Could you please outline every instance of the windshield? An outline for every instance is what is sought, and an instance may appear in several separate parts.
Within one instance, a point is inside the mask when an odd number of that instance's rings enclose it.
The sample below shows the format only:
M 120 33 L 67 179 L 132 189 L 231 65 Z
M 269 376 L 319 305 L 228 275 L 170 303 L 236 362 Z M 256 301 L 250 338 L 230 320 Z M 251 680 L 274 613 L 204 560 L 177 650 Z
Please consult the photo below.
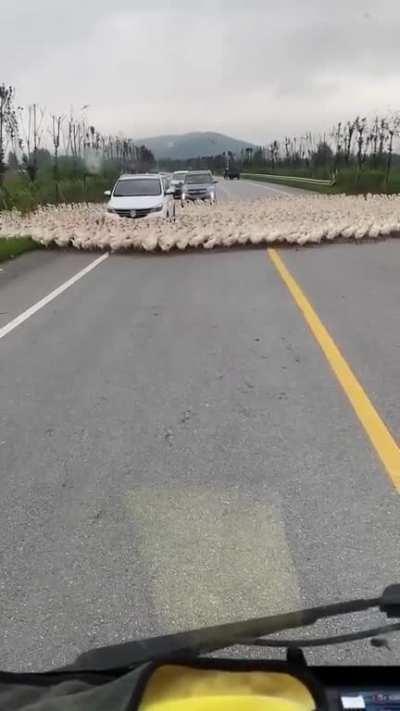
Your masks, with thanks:
M 159 179 L 142 179 L 137 178 L 133 179 L 128 179 L 120 180 L 116 185 L 113 192 L 113 197 L 132 196 L 154 196 L 161 195 L 161 183 Z
M 190 174 L 185 177 L 185 183 L 190 184 L 208 184 L 212 182 L 212 178 L 210 174 Z
M 376 593 L 396 580 L 400 553 L 400 0 L 184 0 L 0 0 L 0 670 L 41 671 L 71 662 L 80 651 L 117 642 L 285 612 Z M 386 649 L 362 641 L 312 652 L 319 663 L 386 664 L 400 660 L 399 633 Z M 344 633 L 381 624 L 376 609 L 358 621 L 330 619 L 309 634 Z

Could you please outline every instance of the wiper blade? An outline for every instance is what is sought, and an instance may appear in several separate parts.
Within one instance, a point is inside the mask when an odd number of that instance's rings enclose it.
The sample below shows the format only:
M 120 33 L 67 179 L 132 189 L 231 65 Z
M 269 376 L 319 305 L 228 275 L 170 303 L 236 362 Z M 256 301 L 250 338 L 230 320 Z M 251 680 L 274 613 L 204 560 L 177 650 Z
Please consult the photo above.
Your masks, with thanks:
M 286 630 L 312 625 L 321 619 L 362 611 L 377 607 L 389 617 L 400 617 L 400 584 L 387 586 L 381 597 L 352 600 L 300 610 L 298 611 L 197 629 L 190 631 L 144 639 L 95 649 L 80 655 L 72 665 L 63 669 L 68 670 L 90 670 L 99 671 L 131 668 L 147 662 L 181 656 L 192 656 L 209 653 Z
M 259 638 L 247 643 L 243 643 L 244 646 L 258 646 L 272 648 L 296 649 L 301 648 L 333 645 L 350 642 L 377 637 L 384 634 L 390 634 L 400 630 L 400 623 L 394 623 L 394 624 L 371 628 L 367 630 L 317 638 L 277 639 L 279 640 L 271 639 Z
M 204 654 L 285 630 L 311 625 L 323 618 L 357 612 L 380 606 L 382 597 L 351 600 L 287 613 L 230 623 L 173 634 L 134 641 L 95 649 L 79 656 L 73 666 L 76 669 L 104 669 L 128 667 L 173 656 Z

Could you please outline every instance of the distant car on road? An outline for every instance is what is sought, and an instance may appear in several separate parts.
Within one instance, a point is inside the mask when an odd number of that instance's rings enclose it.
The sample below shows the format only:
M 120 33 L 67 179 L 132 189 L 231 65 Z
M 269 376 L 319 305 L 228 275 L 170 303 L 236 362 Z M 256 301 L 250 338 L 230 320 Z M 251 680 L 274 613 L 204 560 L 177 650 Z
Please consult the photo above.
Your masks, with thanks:
M 108 190 L 103 194 L 110 199 L 107 205 L 107 212 L 126 218 L 175 218 L 175 206 L 173 192 L 173 188 L 169 187 L 169 180 L 160 174 L 124 174 L 118 179 L 112 191 Z
M 175 171 L 172 175 L 171 181 L 170 182 L 171 186 L 174 190 L 174 198 L 181 198 L 182 185 L 188 172 L 189 171 Z
M 233 168 L 226 169 L 224 173 L 224 178 L 227 179 L 229 178 L 230 180 L 235 179 L 240 179 L 240 170 L 237 168 L 231 167 Z
M 212 175 L 210 171 L 193 171 L 187 173 L 181 191 L 181 202 L 182 207 L 186 201 L 201 200 L 208 200 L 212 203 L 214 203 L 216 199 L 216 186 L 217 180 Z

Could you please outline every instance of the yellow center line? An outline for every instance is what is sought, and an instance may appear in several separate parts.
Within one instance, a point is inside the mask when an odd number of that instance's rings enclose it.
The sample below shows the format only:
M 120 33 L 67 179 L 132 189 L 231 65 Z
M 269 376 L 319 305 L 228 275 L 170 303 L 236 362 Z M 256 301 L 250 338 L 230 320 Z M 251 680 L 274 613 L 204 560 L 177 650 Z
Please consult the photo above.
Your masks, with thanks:
M 303 315 L 305 320 L 327 359 L 337 379 L 344 390 L 353 408 L 383 464 L 396 490 L 400 493 L 400 448 L 343 356 L 331 336 L 302 290 L 287 268 L 281 256 L 273 249 L 269 249 L 267 253 Z

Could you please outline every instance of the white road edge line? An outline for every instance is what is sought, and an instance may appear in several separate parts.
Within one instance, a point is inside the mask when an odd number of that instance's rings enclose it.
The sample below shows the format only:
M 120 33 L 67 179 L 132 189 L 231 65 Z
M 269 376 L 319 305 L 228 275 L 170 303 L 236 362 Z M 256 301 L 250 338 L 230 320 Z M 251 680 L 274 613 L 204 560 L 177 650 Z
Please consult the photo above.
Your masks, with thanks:
M 261 181 L 258 182 L 254 180 L 250 180 L 246 179 L 246 182 L 248 182 L 251 184 L 261 186 L 270 191 L 273 192 L 280 194 L 289 195 L 293 195 L 296 194 L 291 192 L 283 189 L 272 187 L 271 186 L 266 184 L 265 182 Z M 297 186 L 292 186 L 295 187 L 299 190 L 301 190 L 301 188 L 297 188 Z
M 93 260 L 88 266 L 87 266 L 47 295 L 43 298 L 24 311 L 0 329 L 0 340 L 11 332 L 41 309 L 94 269 L 110 256 L 108 252 Z

